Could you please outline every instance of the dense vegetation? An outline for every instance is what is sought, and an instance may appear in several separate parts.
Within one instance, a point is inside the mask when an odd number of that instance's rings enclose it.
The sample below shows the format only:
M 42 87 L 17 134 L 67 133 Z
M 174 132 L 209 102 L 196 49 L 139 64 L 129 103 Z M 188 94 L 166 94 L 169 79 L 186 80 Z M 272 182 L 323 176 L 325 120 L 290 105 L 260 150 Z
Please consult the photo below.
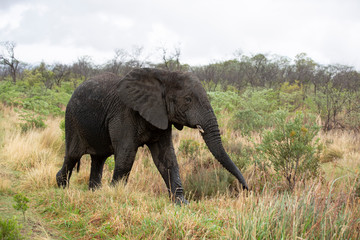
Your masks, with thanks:
M 94 65 L 88 56 L 81 57 L 71 65 L 61 64 L 48 65 L 43 62 L 36 66 L 30 66 L 16 59 L 15 54 L 15 44 L 11 42 L 2 42 L 1 47 L 6 50 L 4 54 L 0 55 L 0 100 L 8 104 L 21 105 L 22 109 L 33 110 L 40 114 L 62 114 L 59 109 L 63 109 L 72 91 L 83 81 L 94 75 L 104 72 L 111 72 L 121 77 L 136 67 L 154 67 L 180 71 L 191 71 L 202 80 L 205 88 L 210 92 L 231 90 L 246 100 L 240 103 L 235 98 L 233 103 L 238 103 L 238 117 L 254 117 L 259 121 L 265 120 L 267 113 L 276 109 L 285 108 L 292 112 L 299 110 L 313 113 L 320 117 L 323 130 L 330 130 L 335 128 L 356 130 L 360 130 L 360 73 L 350 66 L 338 65 L 322 65 L 317 63 L 304 53 L 299 54 L 293 59 L 274 55 L 270 56 L 262 54 L 247 56 L 237 52 L 235 59 L 199 66 L 191 66 L 180 63 L 180 50 L 176 48 L 174 53 L 169 54 L 163 49 L 162 63 L 152 63 L 142 59 L 142 48 L 134 48 L 130 53 L 123 50 L 116 50 L 113 59 L 101 65 Z M 262 94 L 266 94 L 267 98 L 258 99 Z M 262 125 L 257 122 L 252 125 L 256 127 Z M 262 112 L 259 116 L 253 112 Z M 252 101 L 246 101 L 249 97 Z
M 300 54 L 293 60 L 282 57 L 259 54 L 251 56 L 238 55 L 236 59 L 200 66 L 180 65 L 178 50 L 173 56 L 164 55 L 162 63 L 157 64 L 140 61 L 139 54 L 131 54 L 118 50 L 113 59 L 101 66 L 95 66 L 88 57 L 82 57 L 72 65 L 56 64 L 51 66 L 43 63 L 37 66 L 27 66 L 9 55 L 8 64 L 2 61 L 0 88 L 0 205 L 5 207 L 0 208 L 0 238 L 8 239 L 30 238 L 103 239 L 137 239 L 141 238 L 160 239 L 220 238 L 233 239 L 313 239 L 355 239 L 359 237 L 360 227 L 360 210 L 358 206 L 360 199 L 360 142 L 358 132 L 360 128 L 360 73 L 351 67 L 338 65 L 324 66 L 316 63 L 304 54 Z M 107 159 L 104 174 L 104 187 L 94 192 L 87 191 L 90 165 L 88 156 L 84 157 L 82 170 L 73 176 L 69 189 L 57 189 L 55 175 L 61 166 L 64 153 L 64 109 L 72 93 L 79 84 L 94 75 L 108 70 L 122 77 L 133 68 L 145 66 L 192 72 L 202 80 L 219 121 L 224 145 L 231 158 L 242 171 L 251 188 L 251 192 L 245 193 L 240 190 L 238 184 L 213 158 L 199 134 L 193 130 L 174 131 L 174 144 L 178 158 L 183 182 L 190 205 L 183 208 L 173 205 L 167 197 L 165 186 L 151 159 L 149 151 L 145 148 L 139 150 L 128 185 L 108 186 L 115 163 L 113 158 Z

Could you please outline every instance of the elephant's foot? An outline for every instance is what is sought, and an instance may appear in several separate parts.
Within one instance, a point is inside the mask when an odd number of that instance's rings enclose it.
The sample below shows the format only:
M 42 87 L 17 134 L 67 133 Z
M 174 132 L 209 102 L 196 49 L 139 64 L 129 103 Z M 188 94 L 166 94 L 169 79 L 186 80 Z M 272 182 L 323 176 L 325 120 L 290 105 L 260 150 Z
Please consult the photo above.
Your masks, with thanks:
M 62 171 L 61 169 L 57 174 L 56 177 L 56 179 L 58 187 L 61 187 L 65 188 L 67 184 L 68 180 L 66 172 L 65 175 Z
M 184 205 L 188 205 L 190 203 L 183 197 L 185 196 L 179 196 L 174 199 L 175 204 L 180 206 Z
M 183 188 L 182 187 L 178 187 L 175 191 L 176 192 L 171 193 L 169 190 L 170 196 L 171 198 L 174 203 L 181 206 L 182 205 L 186 205 L 190 203 L 185 199 L 183 192 Z
M 100 188 L 102 184 L 101 183 L 100 181 L 90 181 L 89 184 L 89 190 L 95 191 L 95 190 Z

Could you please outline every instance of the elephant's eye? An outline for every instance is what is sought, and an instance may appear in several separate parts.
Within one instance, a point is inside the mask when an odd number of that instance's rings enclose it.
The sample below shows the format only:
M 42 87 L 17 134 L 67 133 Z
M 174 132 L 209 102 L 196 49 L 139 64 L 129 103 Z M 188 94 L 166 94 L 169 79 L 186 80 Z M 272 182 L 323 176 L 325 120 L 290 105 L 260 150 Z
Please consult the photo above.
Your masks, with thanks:
M 185 97 L 185 100 L 187 104 L 191 103 L 192 99 L 189 97 Z

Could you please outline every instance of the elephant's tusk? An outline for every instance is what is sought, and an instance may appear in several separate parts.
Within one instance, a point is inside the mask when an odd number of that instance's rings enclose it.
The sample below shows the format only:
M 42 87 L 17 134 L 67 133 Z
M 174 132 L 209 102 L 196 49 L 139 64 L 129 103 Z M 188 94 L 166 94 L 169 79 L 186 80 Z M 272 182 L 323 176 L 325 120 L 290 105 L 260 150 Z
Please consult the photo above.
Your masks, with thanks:
M 196 125 L 196 126 L 201 133 L 204 133 L 204 131 L 200 125 Z

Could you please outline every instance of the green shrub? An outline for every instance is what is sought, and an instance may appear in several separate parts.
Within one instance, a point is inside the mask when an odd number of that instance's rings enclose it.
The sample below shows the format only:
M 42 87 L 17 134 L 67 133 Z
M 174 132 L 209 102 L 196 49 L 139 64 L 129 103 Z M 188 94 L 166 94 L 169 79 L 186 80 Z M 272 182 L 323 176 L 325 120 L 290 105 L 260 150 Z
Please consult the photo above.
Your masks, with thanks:
M 200 145 L 197 141 L 190 139 L 183 139 L 180 141 L 179 150 L 184 156 L 188 157 L 193 158 L 198 151 L 199 151 Z
M 294 186 L 296 181 L 299 176 L 303 176 L 305 177 L 317 174 L 320 148 L 319 139 L 314 140 L 320 128 L 312 121 L 306 122 L 303 113 L 297 113 L 293 119 L 288 119 L 288 112 L 280 110 L 273 114 L 275 123 L 273 130 L 264 131 L 262 141 L 257 147 L 257 149 L 264 159 L 269 161 L 276 172 L 280 173 L 287 181 L 291 190 Z
M 240 103 L 241 99 L 241 98 L 238 93 L 229 90 L 229 91 L 224 92 L 220 91 L 212 92 L 208 92 L 208 95 L 215 113 L 215 114 L 219 114 L 223 111 L 226 111 L 230 113 L 237 109 Z
M 30 207 L 26 204 L 30 201 L 29 200 L 26 196 L 21 193 L 20 193 L 13 196 L 15 202 L 17 203 L 12 206 L 15 208 L 15 209 L 21 211 L 23 214 L 24 220 L 25 222 L 25 214 L 27 210 Z
M 74 89 L 73 88 L 70 83 L 64 83 L 61 87 L 57 87 L 53 89 L 47 89 L 40 80 L 36 79 L 37 75 L 25 74 L 24 80 L 19 80 L 15 85 L 9 81 L 0 81 L 0 101 L 8 105 L 19 107 L 26 110 L 30 110 L 40 115 L 62 115 L 63 113 L 64 106 L 66 106 L 69 100 Z
M 249 135 L 253 132 L 258 131 L 266 127 L 267 127 L 268 123 L 267 116 L 263 114 L 259 114 L 259 113 L 251 109 L 247 109 L 243 110 L 238 110 L 234 116 L 235 125 L 235 129 L 237 129 L 241 130 L 241 134 L 244 136 Z
M 241 96 L 242 100 L 241 103 L 241 107 L 244 109 L 251 109 L 257 112 L 262 113 L 271 113 L 275 111 L 279 108 L 279 96 L 278 92 L 272 89 L 260 89 L 255 91 L 250 89 L 247 89 Z
M 262 90 L 254 91 L 248 90 L 243 93 L 241 97 L 242 99 L 238 109 L 235 113 L 232 119 L 235 129 L 241 130 L 242 135 L 249 135 L 253 132 L 260 131 L 272 125 L 271 118 L 271 114 L 277 109 L 279 105 L 277 92 L 271 89 L 266 89 Z
M 6 219 L 4 220 L 0 218 L 0 239 L 3 240 L 16 240 L 25 239 L 21 236 L 20 231 L 22 226 L 21 224 L 20 226 L 15 218 L 10 219 Z
M 288 82 L 283 83 L 281 86 L 279 95 L 280 103 L 282 107 L 287 109 L 292 112 L 293 111 L 300 108 L 304 101 L 303 100 L 303 94 L 304 96 L 302 85 L 297 81 L 294 82 L 296 83 L 291 84 Z
M 45 118 L 43 116 L 37 115 L 38 116 L 34 115 L 35 114 L 28 111 L 24 111 L 24 109 L 20 115 L 20 120 L 24 122 L 20 123 L 21 132 L 24 133 L 32 129 L 42 129 L 46 128 L 46 125 L 44 121 Z

